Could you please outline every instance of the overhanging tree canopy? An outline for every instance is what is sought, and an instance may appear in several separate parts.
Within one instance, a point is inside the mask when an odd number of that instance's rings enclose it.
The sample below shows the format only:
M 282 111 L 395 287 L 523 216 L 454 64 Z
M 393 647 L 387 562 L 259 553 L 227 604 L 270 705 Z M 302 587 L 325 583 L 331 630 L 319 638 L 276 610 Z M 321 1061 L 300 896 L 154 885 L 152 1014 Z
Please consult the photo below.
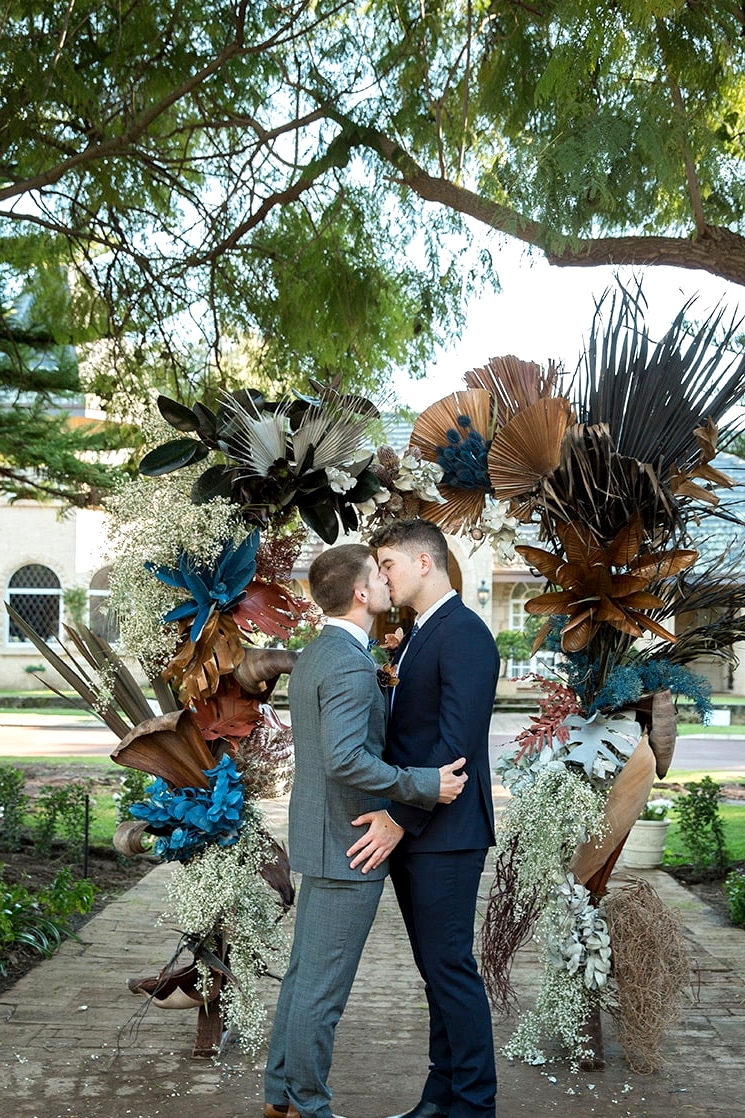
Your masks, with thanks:
M 14 1 L 6 7 L 0 42 L 0 192 L 4 257 L 16 262 L 42 254 L 72 260 L 108 309 L 110 330 L 156 338 L 166 358 L 187 308 L 209 342 L 232 335 L 260 337 L 265 368 L 380 378 L 392 360 L 420 371 L 435 338 L 459 326 L 464 282 L 459 254 L 463 215 L 538 247 L 556 264 L 678 264 L 745 284 L 745 231 L 741 183 L 745 116 L 745 18 L 741 4 L 631 0 L 599 5 L 581 0 L 372 0 L 363 6 L 345 0 L 256 3 L 251 0 L 134 0 L 126 9 L 109 2 L 47 0 L 30 10 Z

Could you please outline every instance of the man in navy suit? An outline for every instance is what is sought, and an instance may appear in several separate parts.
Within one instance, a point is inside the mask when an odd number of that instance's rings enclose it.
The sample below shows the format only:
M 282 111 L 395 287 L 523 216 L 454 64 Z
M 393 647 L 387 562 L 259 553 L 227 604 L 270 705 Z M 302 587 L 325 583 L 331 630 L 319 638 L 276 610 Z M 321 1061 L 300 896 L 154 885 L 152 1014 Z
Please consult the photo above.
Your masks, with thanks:
M 478 888 L 487 850 L 494 842 L 490 763 L 488 751 L 490 722 L 499 669 L 499 658 L 494 638 L 482 620 L 461 601 L 448 580 L 448 546 L 440 529 L 428 520 L 396 521 L 378 531 L 371 540 L 382 572 L 387 576 L 393 605 L 413 607 L 418 616 L 407 643 L 402 642 L 398 666 L 399 683 L 392 689 L 385 759 L 395 766 L 439 766 L 465 756 L 469 779 L 458 799 L 446 808 L 427 810 L 409 804 L 393 803 L 387 811 L 402 830 L 402 838 L 390 858 L 390 872 L 416 963 L 425 982 L 429 1011 L 429 1072 L 418 1105 L 395 1118 L 495 1118 L 496 1077 L 490 1008 L 473 953 L 474 922 Z

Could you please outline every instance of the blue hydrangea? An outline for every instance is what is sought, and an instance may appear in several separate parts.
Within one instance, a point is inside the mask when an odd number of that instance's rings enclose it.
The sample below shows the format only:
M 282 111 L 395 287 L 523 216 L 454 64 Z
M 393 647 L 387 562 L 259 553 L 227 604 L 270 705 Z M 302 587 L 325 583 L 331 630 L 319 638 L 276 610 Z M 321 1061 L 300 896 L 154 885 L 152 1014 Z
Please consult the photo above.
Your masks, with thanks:
M 146 821 L 150 832 L 157 836 L 154 852 L 166 860 L 186 861 L 213 841 L 222 846 L 232 845 L 238 839 L 242 822 L 245 798 L 243 783 L 232 758 L 226 753 L 214 768 L 205 771 L 209 785 L 208 790 L 195 788 L 171 789 L 159 776 L 146 790 L 147 800 L 131 805 L 130 812 L 135 818 Z

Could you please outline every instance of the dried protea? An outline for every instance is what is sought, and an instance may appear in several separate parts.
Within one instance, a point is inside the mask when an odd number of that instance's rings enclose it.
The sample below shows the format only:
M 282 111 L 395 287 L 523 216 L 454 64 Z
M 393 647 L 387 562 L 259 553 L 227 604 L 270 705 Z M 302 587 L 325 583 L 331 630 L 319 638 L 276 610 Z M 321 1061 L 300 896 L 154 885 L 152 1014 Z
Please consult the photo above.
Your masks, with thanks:
M 393 472 L 397 470 L 400 465 L 400 458 L 390 445 L 382 445 L 377 450 L 377 456 L 380 463 L 386 470 Z

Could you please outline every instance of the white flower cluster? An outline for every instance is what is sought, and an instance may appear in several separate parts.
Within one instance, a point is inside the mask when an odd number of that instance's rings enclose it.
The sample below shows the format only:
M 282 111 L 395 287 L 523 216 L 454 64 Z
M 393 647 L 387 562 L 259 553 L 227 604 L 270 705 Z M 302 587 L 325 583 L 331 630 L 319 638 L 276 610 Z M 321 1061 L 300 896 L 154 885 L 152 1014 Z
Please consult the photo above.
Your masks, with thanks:
M 177 865 L 167 884 L 167 899 L 174 909 L 169 915 L 183 931 L 206 937 L 216 928 L 230 944 L 229 965 L 240 986 L 228 982 L 221 994 L 221 1005 L 228 1025 L 233 1026 L 240 1035 L 241 1044 L 246 1052 L 254 1055 L 262 1043 L 265 1011 L 258 989 L 258 975 L 265 972 L 267 956 L 278 954 L 283 958 L 274 965 L 281 969 L 286 951 L 286 940 L 283 928 L 277 920 L 277 904 L 275 896 L 262 879 L 258 869 L 268 854 L 259 811 L 249 808 L 239 841 L 226 849 L 213 842 L 203 852 L 186 863 Z
M 443 471 L 439 464 L 422 459 L 417 448 L 409 449 L 400 457 L 389 446 L 378 450 L 379 462 L 373 465 L 382 487 L 369 499 L 357 505 L 360 515 L 372 522 L 378 509 L 393 516 L 413 516 L 417 514 L 418 500 L 441 504 L 446 502 L 437 487 L 443 476 Z
M 357 483 L 357 479 L 348 472 L 343 469 L 332 466 L 328 466 L 325 471 L 328 479 L 330 488 L 334 492 L 342 494 L 349 491 L 354 488 Z
M 478 522 L 471 530 L 470 535 L 475 542 L 474 551 L 487 539 L 500 564 L 508 564 L 515 559 L 514 543 L 516 538 L 518 523 L 517 519 L 508 513 L 508 503 L 499 501 L 494 502 L 488 501 Z
M 582 968 L 584 985 L 590 990 L 599 990 L 606 986 L 611 970 L 611 945 L 607 922 L 598 909 L 592 904 L 590 892 L 570 874 L 555 889 L 542 920 L 547 928 L 546 942 L 548 959 L 555 967 L 565 969 L 571 975 L 576 975 Z
M 411 492 L 424 501 L 439 503 L 445 502 L 437 487 L 443 476 L 443 469 L 436 463 L 420 459 L 410 453 L 406 453 L 402 456 L 395 484 L 397 489 L 403 492 Z

